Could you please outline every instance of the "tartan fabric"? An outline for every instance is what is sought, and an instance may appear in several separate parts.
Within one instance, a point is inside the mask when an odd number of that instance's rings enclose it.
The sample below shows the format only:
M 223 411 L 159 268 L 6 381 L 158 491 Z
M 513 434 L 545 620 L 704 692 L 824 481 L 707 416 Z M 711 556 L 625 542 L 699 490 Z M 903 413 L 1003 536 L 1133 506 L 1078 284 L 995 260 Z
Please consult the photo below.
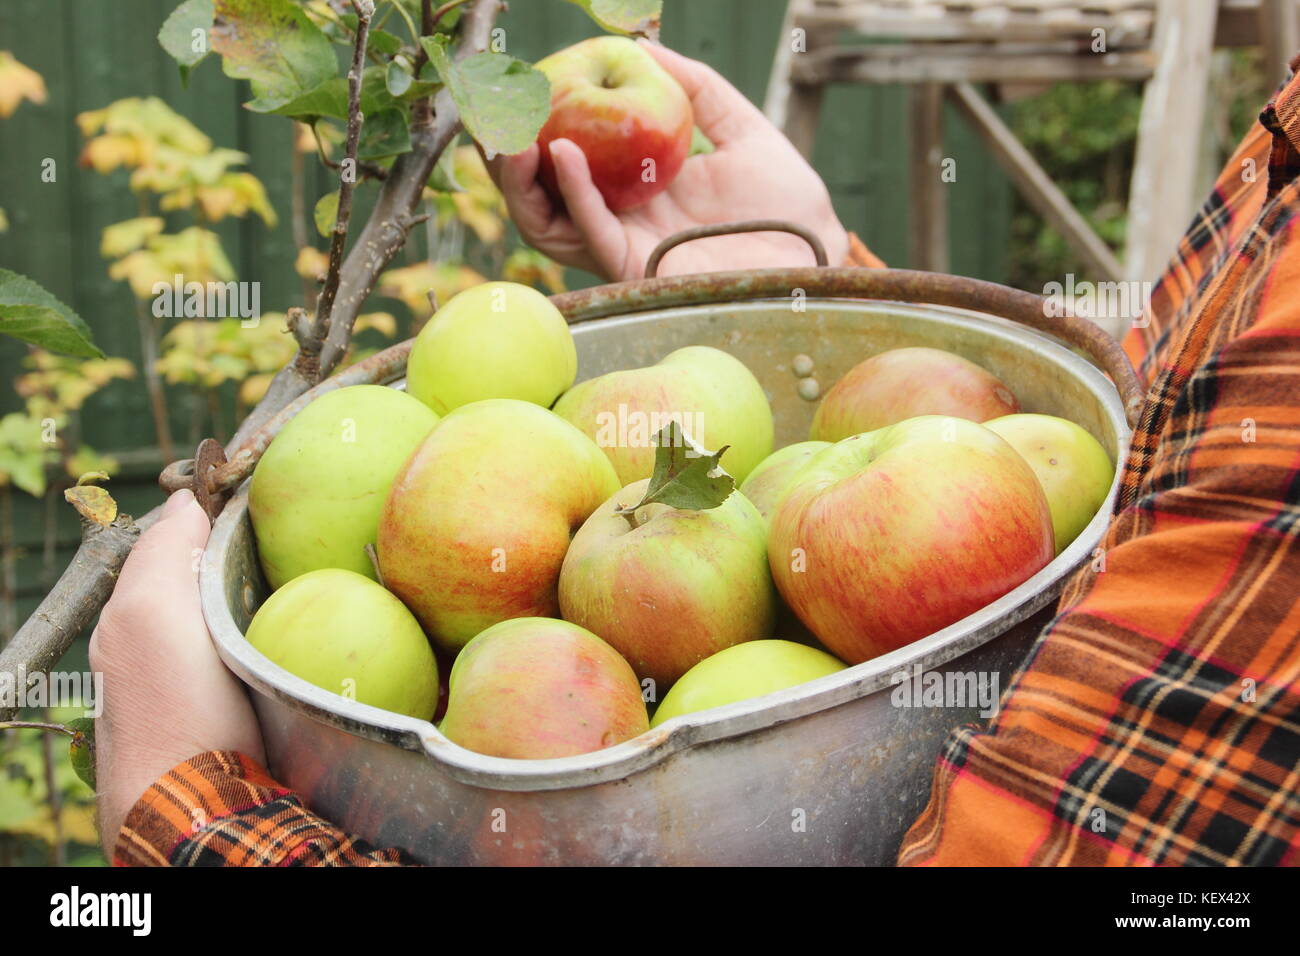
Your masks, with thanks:
M 148 790 L 129 813 L 117 839 L 113 863 L 120 866 L 403 866 L 413 862 L 398 849 L 376 850 L 308 812 L 295 794 L 275 782 L 257 763 L 238 753 L 214 751 L 198 755 L 172 769 Z
M 950 736 L 937 762 L 929 805 L 904 839 L 898 862 L 916 865 L 1251 865 L 1300 863 L 1300 391 L 1300 244 L 1294 236 L 1300 204 L 1300 79 L 1293 78 L 1268 106 L 1225 168 L 1153 292 L 1146 327 L 1134 327 L 1125 344 L 1149 389 L 1102 554 L 1068 583 L 1054 620 L 1037 642 L 987 731 L 964 727 Z

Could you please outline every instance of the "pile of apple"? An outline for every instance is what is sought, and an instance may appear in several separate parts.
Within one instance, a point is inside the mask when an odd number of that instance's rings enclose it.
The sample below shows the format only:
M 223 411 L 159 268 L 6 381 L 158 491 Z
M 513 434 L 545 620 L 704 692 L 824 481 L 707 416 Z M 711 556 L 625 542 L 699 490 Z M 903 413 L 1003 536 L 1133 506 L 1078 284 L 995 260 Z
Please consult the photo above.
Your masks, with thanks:
M 405 391 L 366 384 L 329 391 L 306 406 L 273 440 L 251 478 L 249 508 L 262 568 L 273 591 L 252 620 L 246 638 L 272 661 L 319 687 L 393 712 L 435 721 L 451 741 L 480 753 L 511 758 L 561 758 L 619 744 L 674 716 L 765 694 L 836 672 L 939 630 L 998 598 L 1041 569 L 1082 530 L 1106 498 L 1114 469 L 1106 453 L 1082 427 L 1061 419 L 1024 413 L 1004 383 L 960 356 L 928 348 L 903 348 L 866 358 L 828 391 L 816 412 L 810 440 L 773 451 L 773 417 L 764 389 L 742 362 L 715 347 L 682 347 L 651 367 L 614 372 L 577 384 L 577 353 L 567 323 L 547 298 L 525 286 L 492 281 L 450 299 L 420 332 L 410 353 Z M 807 628 L 799 641 L 772 639 L 781 620 L 785 635 Z

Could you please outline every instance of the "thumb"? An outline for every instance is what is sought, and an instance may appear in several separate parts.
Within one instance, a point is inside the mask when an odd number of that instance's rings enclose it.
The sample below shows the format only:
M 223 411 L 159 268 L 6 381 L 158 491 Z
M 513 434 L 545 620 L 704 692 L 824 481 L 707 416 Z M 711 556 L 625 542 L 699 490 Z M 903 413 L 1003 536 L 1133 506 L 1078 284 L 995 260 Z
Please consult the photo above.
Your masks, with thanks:
M 555 139 L 549 145 L 558 186 L 570 218 L 581 235 L 589 251 L 599 267 L 611 278 L 618 278 L 627 255 L 627 243 L 623 223 L 609 208 L 592 179 L 586 156 L 574 142 L 566 139 Z
M 161 588 L 191 585 L 197 578 L 199 560 L 211 530 L 208 518 L 189 490 L 180 490 L 171 495 L 164 506 L 161 518 L 145 532 L 130 554 L 121 573 L 118 588 L 146 587 L 156 592 Z

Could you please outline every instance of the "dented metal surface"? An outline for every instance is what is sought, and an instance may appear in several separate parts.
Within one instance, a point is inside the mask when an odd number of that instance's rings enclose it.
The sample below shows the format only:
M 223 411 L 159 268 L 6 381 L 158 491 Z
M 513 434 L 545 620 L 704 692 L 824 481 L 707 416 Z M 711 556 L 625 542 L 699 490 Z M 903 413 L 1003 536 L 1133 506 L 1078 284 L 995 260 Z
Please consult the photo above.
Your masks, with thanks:
M 199 574 L 204 610 L 222 658 L 252 689 L 272 769 L 318 812 L 376 844 L 402 846 L 427 863 L 554 863 L 887 864 L 927 797 L 935 755 L 949 729 L 979 718 L 978 709 L 895 705 L 900 675 L 977 671 L 1006 684 L 1045 621 L 1065 578 L 1091 554 L 1107 523 L 1110 501 L 1066 552 L 1022 586 L 975 614 L 912 645 L 826 678 L 750 701 L 675 719 L 631 741 L 588 755 L 557 760 L 515 761 L 478 755 L 451 744 L 431 724 L 358 704 L 312 686 L 268 662 L 241 637 L 252 613 L 246 592 L 266 596 L 249 526 L 245 483 L 217 521 Z M 749 365 L 766 389 L 775 413 L 778 445 L 804 439 L 816 405 L 798 395 L 809 366 L 828 387 L 853 365 L 874 353 L 903 345 L 929 345 L 955 351 L 988 368 L 1016 392 L 1026 410 L 1069 416 L 1095 435 L 1116 461 L 1123 461 L 1128 435 L 1124 406 L 1107 378 L 1069 349 L 1010 323 L 958 309 L 817 298 L 813 280 L 844 270 L 807 270 L 808 295 L 796 310 L 786 292 L 771 300 L 671 307 L 674 279 L 654 295 L 662 307 L 591 321 L 628 304 L 617 286 L 558 297 L 578 324 L 574 331 L 582 377 L 654 362 L 683 344 L 707 344 L 726 349 Z M 759 273 L 745 273 L 749 288 L 773 289 Z

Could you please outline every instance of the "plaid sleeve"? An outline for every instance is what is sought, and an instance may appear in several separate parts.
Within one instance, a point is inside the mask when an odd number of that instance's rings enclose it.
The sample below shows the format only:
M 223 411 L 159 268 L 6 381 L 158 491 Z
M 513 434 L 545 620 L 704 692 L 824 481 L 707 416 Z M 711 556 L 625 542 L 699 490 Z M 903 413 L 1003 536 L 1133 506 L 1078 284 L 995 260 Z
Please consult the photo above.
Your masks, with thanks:
M 901 864 L 1060 865 L 1259 865 L 1300 863 L 1300 248 L 1299 157 L 1290 138 L 1300 132 L 1293 84 L 1262 116 L 1266 140 L 1254 134 L 1234 158 L 1162 280 L 1153 323 L 1134 334 L 1151 387 L 1124 474 L 1116 515 L 1093 561 L 1066 587 L 1056 618 L 1036 643 L 987 731 L 965 728 L 951 735 L 936 765 L 929 805 L 903 840 Z M 1254 178 L 1251 157 L 1268 157 Z
M 849 249 L 842 265 L 852 267 L 885 268 L 885 263 L 867 247 L 856 234 L 848 231 Z
M 172 769 L 154 784 L 131 809 L 118 836 L 113 861 L 116 866 L 390 866 L 415 865 L 400 849 L 375 849 L 307 811 L 297 795 L 276 783 L 259 764 L 236 752 L 212 751 L 196 756 Z

